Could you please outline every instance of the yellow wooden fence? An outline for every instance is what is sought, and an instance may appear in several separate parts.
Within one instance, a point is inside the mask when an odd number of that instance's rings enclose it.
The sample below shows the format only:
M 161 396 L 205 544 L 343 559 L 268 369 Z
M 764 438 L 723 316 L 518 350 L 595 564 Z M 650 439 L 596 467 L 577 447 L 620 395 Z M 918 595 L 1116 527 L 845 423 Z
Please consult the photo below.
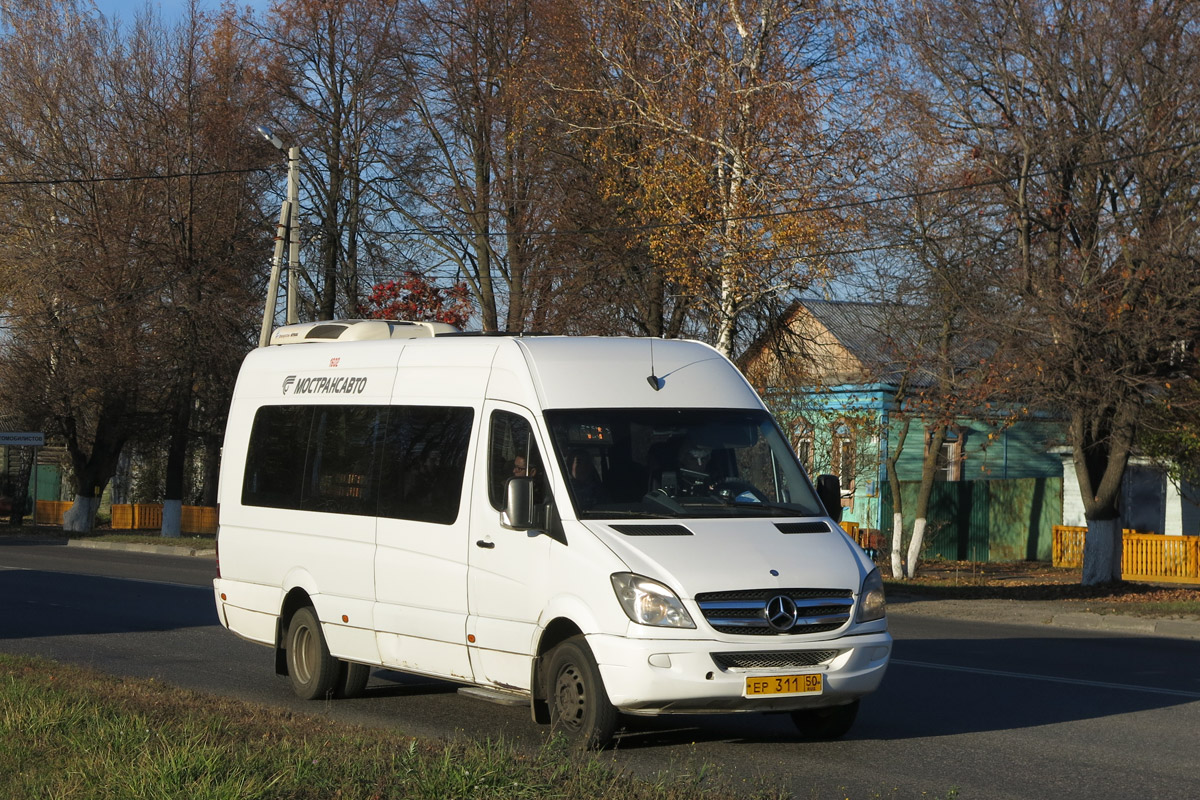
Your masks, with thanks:
M 71 507 L 72 501 L 55 501 L 37 500 L 35 504 L 35 525 L 63 525 L 63 514 Z
M 161 504 L 112 504 L 112 526 L 114 530 L 122 529 L 145 530 L 161 529 L 162 524 L 163 508 Z M 181 511 L 181 531 L 185 533 L 202 534 L 212 534 L 217 532 L 217 509 L 213 507 L 192 506 L 184 505 Z
M 1170 536 L 1125 530 L 1123 534 L 1122 563 L 1122 579 L 1164 582 L 1200 583 L 1200 536 Z M 1055 567 L 1082 567 L 1086 527 L 1054 526 L 1052 556 Z
M 112 504 L 112 526 L 113 530 L 156 530 L 162 527 L 162 504 Z M 216 534 L 218 517 L 216 507 L 183 506 L 181 514 L 181 532 L 195 534 Z M 64 512 L 71 507 L 72 501 L 47 501 L 40 500 L 36 502 L 35 518 L 37 525 L 62 525 Z
M 876 557 L 883 546 L 883 541 L 878 531 L 861 527 L 858 522 L 842 521 L 840 525 L 843 529 L 858 545 L 872 557 Z

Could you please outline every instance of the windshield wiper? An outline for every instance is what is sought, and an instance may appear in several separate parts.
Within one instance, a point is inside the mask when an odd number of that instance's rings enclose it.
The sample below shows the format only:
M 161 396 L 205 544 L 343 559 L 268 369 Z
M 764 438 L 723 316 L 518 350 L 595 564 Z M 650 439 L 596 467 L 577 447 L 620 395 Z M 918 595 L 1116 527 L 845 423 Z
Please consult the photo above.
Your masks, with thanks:
M 668 519 L 674 519 L 678 515 L 642 510 L 590 510 L 584 512 L 581 518 L 587 520 L 600 520 L 618 517 L 641 518 Z

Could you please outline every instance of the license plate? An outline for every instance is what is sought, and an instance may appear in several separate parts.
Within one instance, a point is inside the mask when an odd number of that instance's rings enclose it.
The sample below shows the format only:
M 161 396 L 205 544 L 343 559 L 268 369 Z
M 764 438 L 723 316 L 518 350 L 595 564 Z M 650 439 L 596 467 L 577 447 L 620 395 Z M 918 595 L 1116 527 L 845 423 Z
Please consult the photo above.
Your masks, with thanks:
M 823 690 L 823 675 L 819 673 L 761 677 L 746 677 L 745 682 L 745 696 L 750 697 L 813 694 L 821 694 Z

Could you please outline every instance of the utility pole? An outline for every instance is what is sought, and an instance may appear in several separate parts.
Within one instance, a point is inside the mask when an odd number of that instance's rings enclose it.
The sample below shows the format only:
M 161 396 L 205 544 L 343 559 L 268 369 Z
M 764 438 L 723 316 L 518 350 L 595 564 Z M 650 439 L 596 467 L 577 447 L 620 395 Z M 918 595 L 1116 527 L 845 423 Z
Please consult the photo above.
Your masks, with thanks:
M 282 205 L 274 243 L 274 252 L 259 342 L 260 347 L 268 346 L 272 329 L 281 275 L 284 263 L 284 247 L 286 242 L 288 246 L 287 261 L 286 324 L 298 322 L 298 285 L 300 240 L 299 229 L 299 179 L 300 147 L 292 146 L 286 150 L 288 159 L 287 190 Z M 266 127 L 258 126 L 256 131 L 278 149 L 284 151 L 284 143 Z

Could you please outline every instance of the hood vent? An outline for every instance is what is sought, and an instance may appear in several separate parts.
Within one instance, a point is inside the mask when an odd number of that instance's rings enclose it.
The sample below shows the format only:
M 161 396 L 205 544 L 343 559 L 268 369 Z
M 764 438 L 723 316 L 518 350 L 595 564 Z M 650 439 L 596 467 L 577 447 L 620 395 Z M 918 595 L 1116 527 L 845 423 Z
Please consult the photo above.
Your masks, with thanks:
M 826 522 L 791 522 L 789 523 L 776 523 L 775 525 L 783 534 L 800 534 L 829 533 L 831 530 Z
M 612 529 L 627 536 L 693 536 L 692 530 L 677 524 L 649 524 L 647 525 L 612 525 Z

